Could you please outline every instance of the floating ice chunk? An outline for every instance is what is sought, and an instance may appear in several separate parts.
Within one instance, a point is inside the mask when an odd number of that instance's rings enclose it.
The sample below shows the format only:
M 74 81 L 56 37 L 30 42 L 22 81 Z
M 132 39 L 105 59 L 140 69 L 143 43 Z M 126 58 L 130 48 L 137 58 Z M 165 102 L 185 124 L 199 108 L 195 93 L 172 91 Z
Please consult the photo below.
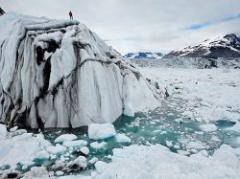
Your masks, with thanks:
M 212 132 L 217 130 L 217 129 L 216 125 L 212 124 L 202 124 L 204 125 L 200 125 L 200 129 L 203 131 L 208 132 Z
M 87 141 L 83 140 L 76 140 L 74 141 L 67 141 L 63 142 L 63 145 L 67 147 L 74 147 L 72 148 L 78 147 L 82 147 L 87 145 L 89 143 Z
M 51 168 L 55 171 L 60 170 L 62 170 L 66 165 L 65 161 L 60 160 L 56 160 L 54 164 L 53 164 Z
M 90 160 L 89 161 L 90 164 L 95 164 L 98 160 L 98 158 L 94 157 Z
M 168 147 L 172 147 L 173 146 L 173 142 L 171 141 L 166 140 L 166 144 Z
M 131 143 L 131 139 L 127 136 L 124 134 L 117 134 L 115 137 L 117 142 L 120 143 Z
M 89 138 L 95 140 L 99 140 L 108 138 L 112 137 L 116 135 L 116 132 L 114 126 L 110 123 L 106 123 L 102 124 L 90 124 L 90 126 L 88 128 L 88 134 Z
M 48 152 L 43 150 L 43 151 L 38 152 L 34 157 L 34 159 L 38 159 L 42 160 L 49 159 L 50 156 Z
M 94 142 L 90 144 L 91 148 L 98 150 L 101 149 L 106 148 L 104 147 L 108 144 L 105 142 Z
M 66 151 L 66 147 L 65 147 L 61 145 L 57 144 L 56 146 L 51 146 L 47 148 L 47 151 L 52 154 L 56 154 L 54 155 L 58 154 L 61 154 L 65 152 Z
M 61 176 L 65 173 L 64 172 L 59 170 L 55 172 L 56 176 Z
M 87 160 L 84 156 L 80 156 L 77 158 L 73 161 L 72 161 L 69 163 L 67 165 L 68 168 L 72 168 L 72 166 L 76 166 L 73 168 L 76 168 L 79 172 L 79 170 L 84 169 L 87 167 Z
M 0 125 L 0 140 L 5 138 L 7 134 L 7 130 L 5 125 L 1 124 Z
M 18 126 L 16 126 L 12 128 L 11 127 L 10 132 L 13 132 L 17 130 L 18 128 Z
M 106 167 L 106 163 L 101 161 L 97 161 L 94 166 L 95 166 L 95 168 L 98 173 L 102 173 L 105 169 Z
M 32 178 L 37 179 L 45 179 L 49 178 L 49 174 L 46 168 L 44 167 L 32 167 L 31 170 L 24 175 L 23 179 L 34 179 Z
M 89 151 L 88 147 L 83 147 L 80 149 L 80 153 L 81 152 L 86 155 L 90 154 L 89 153 Z
M 56 138 L 54 142 L 57 143 L 61 143 L 67 141 L 72 141 L 78 138 L 77 137 L 77 136 L 73 134 L 64 134 Z

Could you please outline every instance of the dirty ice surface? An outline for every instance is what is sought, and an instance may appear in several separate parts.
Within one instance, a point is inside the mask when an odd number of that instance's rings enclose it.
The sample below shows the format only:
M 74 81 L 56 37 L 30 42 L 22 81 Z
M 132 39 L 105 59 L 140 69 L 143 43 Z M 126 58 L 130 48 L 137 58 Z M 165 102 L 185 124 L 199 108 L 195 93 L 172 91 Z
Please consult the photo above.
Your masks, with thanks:
M 6 132 L 4 126 L 0 126 L 0 176 L 16 173 L 26 178 L 47 177 L 67 179 L 82 178 L 172 178 L 180 179 L 191 178 L 240 178 L 240 71 L 231 69 L 183 69 L 151 68 L 141 68 L 142 73 L 146 76 L 159 82 L 159 86 L 168 91 L 169 97 L 163 101 L 160 107 L 152 111 L 137 114 L 133 117 L 122 117 L 115 122 L 113 127 L 109 124 L 93 126 L 89 130 L 85 128 L 70 130 L 61 130 L 47 131 L 42 134 L 32 134 L 17 130 Z M 108 129 L 103 132 L 97 128 Z

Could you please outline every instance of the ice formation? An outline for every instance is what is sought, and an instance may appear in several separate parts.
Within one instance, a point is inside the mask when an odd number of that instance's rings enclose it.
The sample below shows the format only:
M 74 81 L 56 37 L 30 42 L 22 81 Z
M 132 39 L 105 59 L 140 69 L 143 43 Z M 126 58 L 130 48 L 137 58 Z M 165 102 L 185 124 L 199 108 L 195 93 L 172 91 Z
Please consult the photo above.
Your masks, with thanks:
M 168 149 L 160 145 L 148 146 L 137 146 L 133 145 L 122 149 L 114 149 L 112 158 L 112 162 L 108 164 L 104 162 L 99 162 L 95 164 L 96 169 L 99 174 L 94 178 L 115 178 L 117 175 L 117 178 L 153 178 L 151 179 L 164 178 L 174 179 L 183 178 L 212 178 L 239 178 L 239 170 L 240 164 L 231 147 L 226 145 L 222 145 L 221 148 L 216 151 L 212 157 L 206 157 L 199 154 L 193 155 L 190 157 L 182 156 L 169 151 Z M 219 171 L 219 167 L 221 168 Z
M 116 135 L 116 133 L 115 129 L 113 125 L 109 123 L 104 123 L 106 124 L 90 124 L 88 128 L 88 137 L 91 139 L 95 140 L 99 140 L 108 138 L 112 137 Z
M 132 116 L 135 112 L 158 106 L 158 93 L 150 83 L 148 83 L 134 66 L 122 60 L 122 56 L 116 51 L 107 45 L 94 33 L 85 26 L 77 21 L 52 20 L 45 18 L 39 18 L 10 13 L 8 13 L 0 17 L 0 103 L 0 115 L 1 121 L 10 126 L 17 125 L 21 127 L 36 128 L 56 128 L 71 127 L 75 128 L 93 123 L 99 123 L 112 122 L 124 113 L 127 115 L 129 110 Z

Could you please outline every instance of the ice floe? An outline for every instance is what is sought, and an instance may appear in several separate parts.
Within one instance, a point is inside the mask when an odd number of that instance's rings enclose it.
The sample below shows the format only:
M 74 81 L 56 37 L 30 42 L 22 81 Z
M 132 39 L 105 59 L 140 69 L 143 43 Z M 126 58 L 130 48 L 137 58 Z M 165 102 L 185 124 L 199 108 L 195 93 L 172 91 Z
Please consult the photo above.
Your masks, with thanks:
M 115 136 L 117 142 L 122 143 L 131 143 L 131 139 L 127 136 L 124 134 L 120 134 L 120 133 Z
M 216 125 L 212 124 L 204 124 L 200 126 L 200 129 L 205 132 L 212 132 L 217 130 L 217 129 Z
M 97 142 L 93 142 L 90 144 L 91 148 L 96 149 L 97 150 L 102 149 L 106 147 L 107 143 L 103 141 L 104 142 L 99 142 L 95 141 Z
M 97 140 L 104 139 L 115 136 L 116 134 L 116 133 L 115 129 L 113 125 L 109 123 L 105 123 L 103 124 L 90 124 L 88 128 L 88 136 L 90 139 Z
M 77 137 L 77 136 L 73 134 L 64 134 L 56 138 L 54 142 L 56 143 L 60 143 L 68 141 L 72 141 L 78 138 Z

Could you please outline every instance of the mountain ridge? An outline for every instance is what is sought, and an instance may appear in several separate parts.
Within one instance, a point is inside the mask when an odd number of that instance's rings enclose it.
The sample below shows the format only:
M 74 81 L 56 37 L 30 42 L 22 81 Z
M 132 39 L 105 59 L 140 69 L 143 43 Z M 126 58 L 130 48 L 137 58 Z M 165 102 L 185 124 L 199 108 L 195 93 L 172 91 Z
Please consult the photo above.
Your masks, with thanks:
M 225 36 L 211 40 L 207 39 L 197 45 L 189 46 L 184 48 L 180 50 L 176 50 L 172 51 L 164 56 L 163 57 L 163 58 L 184 57 L 190 57 L 194 58 L 198 57 L 203 58 L 215 58 L 213 59 L 222 58 L 236 58 L 240 57 L 240 37 L 236 34 L 232 33 L 230 34 L 226 34 Z
M 142 60 L 146 59 L 144 60 L 149 59 L 158 59 L 162 57 L 164 55 L 160 52 L 152 52 L 148 51 L 144 52 L 145 51 L 142 51 L 138 52 L 131 52 L 124 55 L 124 58 L 131 59 L 137 59 Z

